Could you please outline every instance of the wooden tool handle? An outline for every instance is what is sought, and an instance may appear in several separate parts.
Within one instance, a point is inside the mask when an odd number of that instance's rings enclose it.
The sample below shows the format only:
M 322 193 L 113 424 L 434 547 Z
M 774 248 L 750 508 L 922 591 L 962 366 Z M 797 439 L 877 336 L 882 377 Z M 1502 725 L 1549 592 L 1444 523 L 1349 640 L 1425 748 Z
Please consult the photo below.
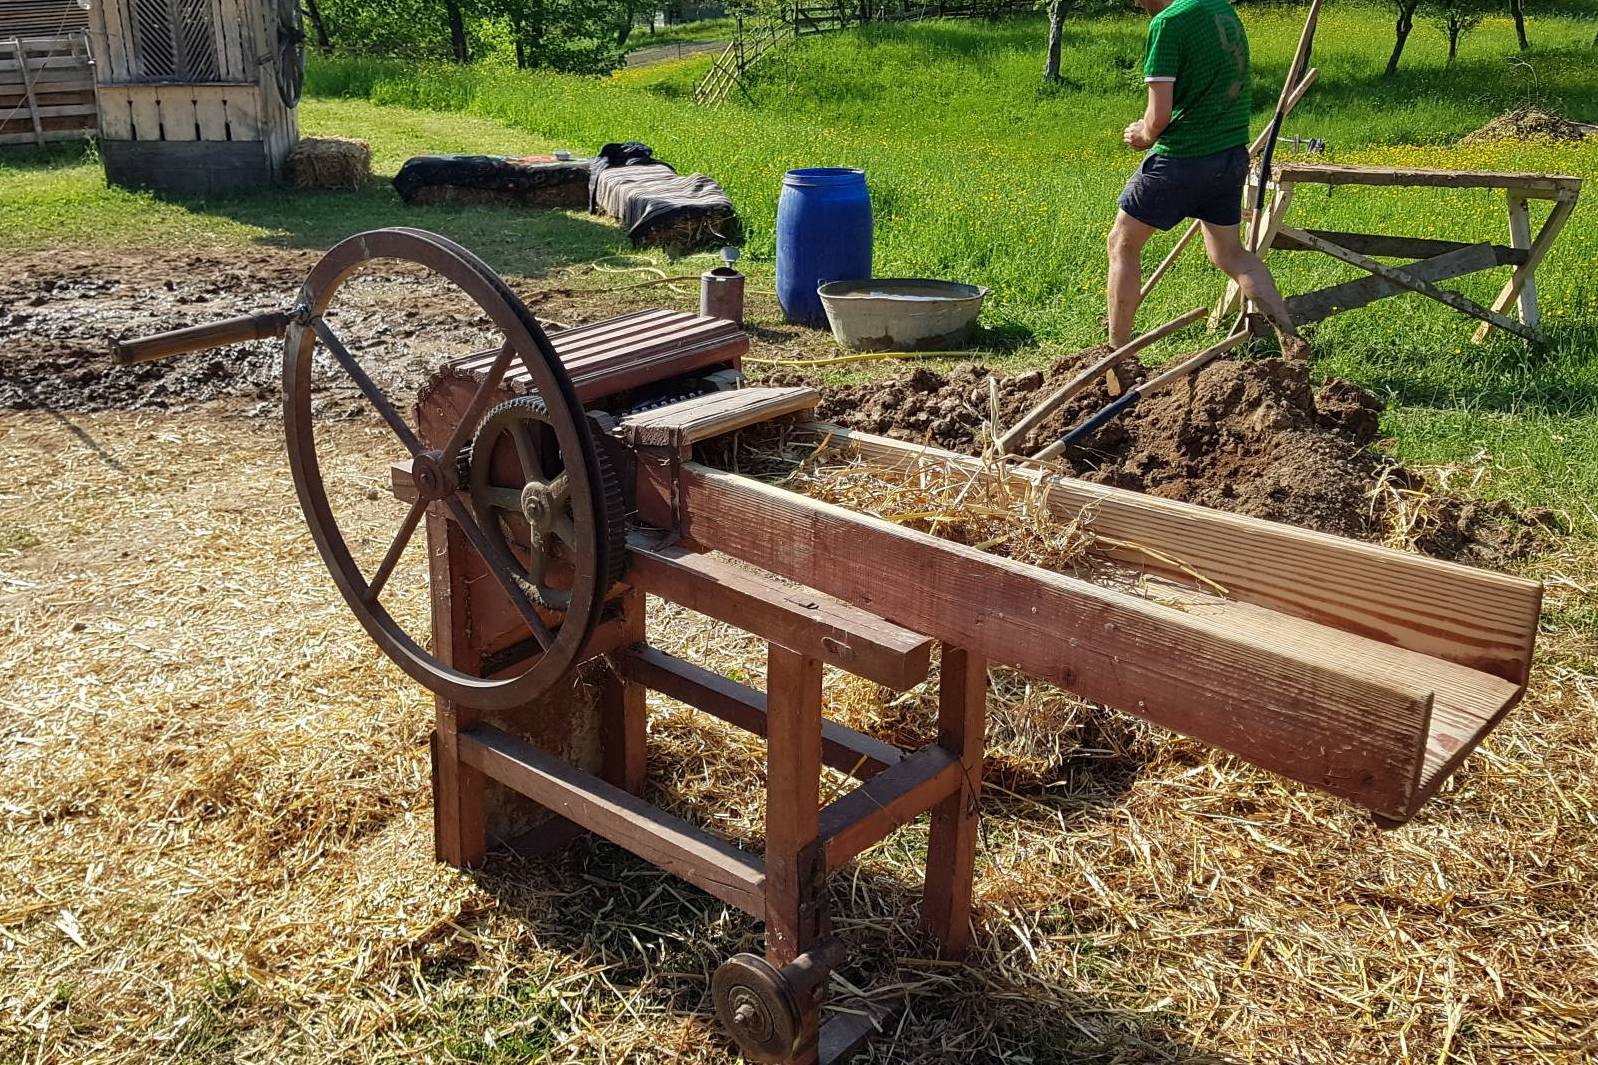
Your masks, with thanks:
M 1085 369 L 1076 377 L 1041 401 L 997 440 L 1000 451 L 1006 452 L 1046 417 L 1089 386 L 1104 373 L 1121 362 L 1160 340 L 1204 318 L 1209 309 L 1200 307 L 1135 338 Z
M 1139 386 L 1136 390 L 1146 396 L 1161 390 L 1176 380 L 1195 372 L 1234 348 L 1248 337 L 1248 333 L 1240 327 L 1226 338 L 1157 376 Z
M 109 344 L 113 360 L 121 366 L 141 363 L 226 345 L 283 336 L 291 317 L 284 312 L 266 312 L 166 332 L 140 338 L 112 339 Z

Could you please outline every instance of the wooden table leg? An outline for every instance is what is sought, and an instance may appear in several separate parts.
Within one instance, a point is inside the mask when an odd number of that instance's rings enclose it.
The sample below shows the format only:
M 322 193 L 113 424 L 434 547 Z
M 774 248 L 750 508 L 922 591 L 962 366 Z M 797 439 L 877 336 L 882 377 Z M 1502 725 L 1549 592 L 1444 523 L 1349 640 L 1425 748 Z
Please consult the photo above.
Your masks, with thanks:
M 766 845 L 766 958 L 775 967 L 789 963 L 826 933 L 825 859 L 819 833 L 822 696 L 822 662 L 772 644 L 768 651 L 767 692 L 768 722 Z M 805 1007 L 804 1034 L 793 1063 L 809 1065 L 817 1060 L 817 1032 L 822 986 Z
M 1529 211 L 1527 199 L 1511 191 L 1506 193 L 1510 247 L 1529 251 L 1531 246 Z M 1521 286 L 1518 296 L 1520 319 L 1524 324 L 1536 328 L 1539 324 L 1539 314 L 1534 276 L 1527 276 Z
M 969 948 L 974 862 L 979 823 L 978 808 L 984 741 L 987 682 L 986 662 L 965 650 L 944 644 L 941 657 L 939 699 L 939 745 L 959 759 L 964 776 L 961 789 L 932 808 L 923 902 L 923 925 L 938 939 L 944 958 L 962 959 Z
M 613 668 L 607 667 L 603 678 L 600 705 L 603 758 L 602 775 L 608 782 L 636 795 L 642 792 L 647 777 L 647 723 L 646 690 L 642 685 L 626 680 Z M 641 591 L 634 589 L 628 592 L 620 604 L 626 626 L 628 643 L 642 643 L 645 638 L 645 597 Z
M 1576 207 L 1576 193 L 1560 193 L 1535 240 L 1529 241 L 1525 261 L 1516 267 L 1493 302 L 1493 312 L 1504 313 L 1521 295 L 1525 289 L 1531 289 L 1532 321 L 1526 321 L 1526 302 L 1520 301 L 1521 320 L 1532 328 L 1537 329 L 1536 277 L 1537 270 Z M 1486 339 L 1493 326 L 1484 320 L 1470 338 L 1478 344 Z M 1531 215 L 1526 207 L 1526 197 L 1520 197 L 1520 211 L 1526 233 L 1531 233 Z M 1510 189 L 1510 240 L 1515 240 L 1515 192 Z
M 438 697 L 435 701 L 435 731 L 433 741 L 433 777 L 435 854 L 438 860 L 461 869 L 481 865 L 486 855 L 484 792 L 487 783 L 480 771 L 460 761 L 458 733 L 479 724 L 474 710 Z M 433 631 L 436 656 L 462 670 L 476 670 L 477 662 L 463 663 L 456 657 L 471 655 L 467 622 L 465 577 L 467 545 L 463 533 L 454 522 L 430 512 L 426 518 Z

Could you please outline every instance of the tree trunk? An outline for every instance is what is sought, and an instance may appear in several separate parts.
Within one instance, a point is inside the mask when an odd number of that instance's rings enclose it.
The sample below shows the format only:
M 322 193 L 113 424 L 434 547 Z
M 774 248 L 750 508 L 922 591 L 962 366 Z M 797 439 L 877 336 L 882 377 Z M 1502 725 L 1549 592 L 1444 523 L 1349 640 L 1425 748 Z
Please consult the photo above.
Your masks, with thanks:
M 1524 51 L 1529 49 L 1529 41 L 1526 33 L 1524 7 L 1524 0 L 1510 0 L 1510 6 L 1515 26 L 1517 38 L 1520 50 Z
M 1413 28 L 1413 19 L 1414 5 L 1407 2 L 1400 5 L 1398 18 L 1395 25 L 1395 44 L 1386 67 L 1384 76 L 1391 76 L 1396 72 L 1404 47 Z
M 521 70 L 526 69 L 527 65 L 525 42 L 523 34 L 523 22 L 520 12 L 513 8 L 508 15 L 512 31 L 517 68 Z
M 1049 9 L 1049 27 L 1047 53 L 1044 81 L 1051 84 L 1060 82 L 1061 51 L 1066 0 L 1053 0 Z
M 469 63 L 469 52 L 463 14 L 458 0 L 445 0 L 445 7 L 450 29 L 452 51 L 456 62 Z
M 1457 17 L 1450 15 L 1447 20 L 1446 27 L 1448 39 L 1448 51 L 1447 64 L 1451 65 L 1457 58 L 1457 48 L 1461 30 L 1461 24 Z
M 318 49 L 324 54 L 330 54 L 332 50 L 332 43 L 327 32 L 320 8 L 317 0 L 305 0 L 304 7 L 307 16 L 311 22 L 316 37 Z

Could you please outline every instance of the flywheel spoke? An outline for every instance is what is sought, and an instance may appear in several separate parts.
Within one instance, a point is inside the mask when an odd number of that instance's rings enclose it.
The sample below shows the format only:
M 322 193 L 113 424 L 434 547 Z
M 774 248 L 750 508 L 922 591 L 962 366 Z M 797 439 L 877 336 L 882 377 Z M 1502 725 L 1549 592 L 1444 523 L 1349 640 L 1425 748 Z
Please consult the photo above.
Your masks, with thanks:
M 555 641 L 555 636 L 545 624 L 527 595 L 509 571 L 509 567 L 515 564 L 513 559 L 506 559 L 492 546 L 463 503 L 455 496 L 449 496 L 445 501 L 463 532 L 487 565 L 488 570 L 500 584 L 542 648 L 547 650 Z
M 418 498 L 412 505 L 384 558 L 362 594 L 362 598 L 369 604 L 376 602 L 409 543 L 428 505 L 426 498 Z
M 524 478 L 529 481 L 543 479 L 542 465 L 539 459 L 537 446 L 533 438 L 531 429 L 524 423 L 516 423 L 507 430 L 512 438 Z
M 499 487 L 491 487 L 485 492 L 490 503 L 497 509 L 511 512 L 520 516 L 522 512 L 521 492 L 515 489 Z
M 485 378 L 475 393 L 466 409 L 460 414 L 458 423 L 443 451 L 443 464 L 452 463 L 477 426 L 482 413 L 493 394 L 498 388 L 505 372 L 508 368 L 514 353 L 510 345 L 506 342 L 500 349 Z
M 526 570 L 528 579 L 535 584 L 542 584 L 547 570 L 548 559 L 542 537 L 534 534 L 527 545 L 528 563 Z
M 393 407 L 386 396 L 322 318 L 312 318 L 311 325 L 317 336 L 349 375 L 395 433 L 411 455 L 418 455 L 423 448 L 408 425 Z

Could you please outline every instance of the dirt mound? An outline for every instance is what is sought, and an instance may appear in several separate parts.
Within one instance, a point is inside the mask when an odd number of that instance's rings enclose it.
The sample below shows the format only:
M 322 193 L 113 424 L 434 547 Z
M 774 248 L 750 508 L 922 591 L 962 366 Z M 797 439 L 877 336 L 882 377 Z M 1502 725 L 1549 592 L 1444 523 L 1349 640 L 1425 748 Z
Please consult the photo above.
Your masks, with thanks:
M 1519 514 L 1507 505 L 1470 502 L 1429 490 L 1425 479 L 1370 448 L 1378 435 L 1382 402 L 1352 382 L 1331 379 L 1315 391 L 1304 366 L 1279 359 L 1256 361 L 1220 360 L 1185 382 L 1144 400 L 1067 451 L 1064 458 L 1083 479 L 1364 540 L 1408 543 L 1438 557 L 1493 564 L 1526 555 L 1539 540 L 1540 516 Z M 1003 377 L 971 363 L 944 374 L 923 368 L 887 381 L 825 389 L 819 416 L 864 431 L 975 453 L 990 445 L 990 413 L 997 407 L 1000 425 L 1013 424 L 1051 389 L 1070 379 L 1103 351 L 1097 349 L 1060 360 L 1050 370 Z M 1028 454 L 1063 434 L 1111 399 L 1101 381 L 1042 424 L 1017 451 Z M 1147 375 L 1136 365 L 1125 378 L 1130 383 Z
M 1593 127 L 1572 121 L 1553 113 L 1533 108 L 1519 108 L 1498 116 L 1480 128 L 1461 138 L 1460 145 L 1484 144 L 1508 140 L 1534 140 L 1579 141 L 1592 131 Z

